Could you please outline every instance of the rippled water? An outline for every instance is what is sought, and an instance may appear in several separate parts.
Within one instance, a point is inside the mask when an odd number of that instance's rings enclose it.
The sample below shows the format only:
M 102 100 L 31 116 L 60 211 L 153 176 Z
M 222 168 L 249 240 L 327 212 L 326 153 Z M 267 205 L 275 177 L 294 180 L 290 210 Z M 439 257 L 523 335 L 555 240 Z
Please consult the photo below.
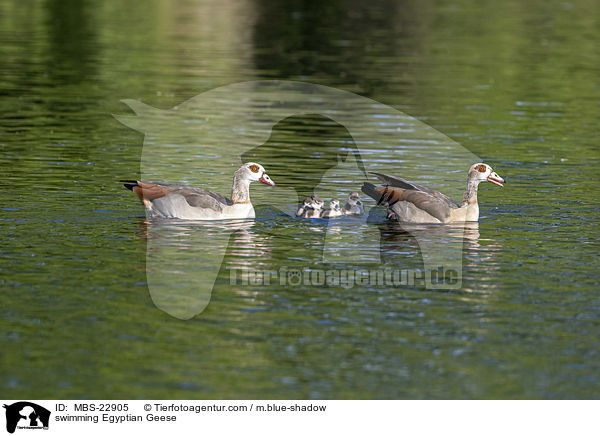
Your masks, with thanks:
M 507 2 L 505 9 L 477 2 L 385 2 L 376 5 L 353 2 L 278 6 L 261 0 L 237 2 L 138 3 L 33 1 L 28 9 L 10 0 L 0 5 L 1 136 L 0 247 L 4 330 L 0 385 L 7 398 L 598 398 L 599 381 L 598 168 L 597 126 L 600 105 L 598 4 L 591 2 Z M 346 128 L 321 115 L 297 116 L 280 121 L 265 144 L 242 154 L 242 159 L 262 162 L 283 191 L 252 185 L 258 218 L 250 222 L 197 223 L 174 220 L 148 222 L 137 200 L 117 182 L 147 174 L 140 165 L 144 135 L 120 124 L 111 114 L 133 115 L 120 99 L 136 99 L 164 111 L 216 86 L 263 78 L 314 82 L 366 96 L 422 120 L 494 167 L 508 181 L 504 188 L 481 185 L 479 224 L 462 232 L 452 228 L 416 229 L 385 222 L 383 211 L 375 209 L 368 222 L 346 219 L 332 225 L 325 220 L 301 220 L 269 204 L 276 192 L 296 192 L 299 199 L 319 188 L 325 198 L 342 197 L 360 186 L 359 169 L 332 170 L 354 147 Z M 279 281 L 238 283 L 231 271 L 354 270 L 367 267 L 423 269 L 423 241 L 431 247 L 462 242 L 462 286 L 453 290 L 343 283 L 338 286 L 281 285 Z M 400 147 L 360 143 L 364 167 L 388 166 L 413 179 L 451 193 L 458 201 L 464 174 L 445 165 L 424 159 L 421 168 L 411 164 L 428 145 L 423 142 Z M 217 274 L 209 305 L 200 315 L 182 321 L 159 309 L 147 274 L 165 252 L 170 263 L 159 268 L 201 281 Z M 171 181 L 205 184 L 228 195 L 232 163 L 203 156 L 174 168 Z M 214 134 L 203 141 L 222 149 L 220 157 L 236 156 L 240 146 Z M 323 257 L 329 239 L 336 240 L 334 257 Z M 391 130 L 404 127 L 398 120 L 380 119 Z M 224 250 L 224 260 L 215 263 L 213 253 Z M 373 238 L 379 238 L 379 251 L 372 250 Z M 372 263 L 355 263 L 376 256 Z M 330 184 L 320 183 L 325 172 Z

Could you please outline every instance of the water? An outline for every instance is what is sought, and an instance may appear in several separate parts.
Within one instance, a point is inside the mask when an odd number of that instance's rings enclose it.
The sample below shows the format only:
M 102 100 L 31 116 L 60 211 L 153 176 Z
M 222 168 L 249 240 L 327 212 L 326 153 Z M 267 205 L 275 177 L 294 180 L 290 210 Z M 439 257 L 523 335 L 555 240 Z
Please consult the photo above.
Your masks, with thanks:
M 277 5 L 258 1 L 150 3 L 31 1 L 26 9 L 13 0 L 0 4 L 1 95 L 0 281 L 3 297 L 2 397 L 10 398 L 598 398 L 599 384 L 598 168 L 597 131 L 600 98 L 597 6 L 596 2 L 507 2 L 505 7 L 473 1 L 356 3 L 344 2 Z M 261 271 L 356 266 L 351 262 L 327 263 L 322 258 L 327 222 L 298 220 L 268 205 L 269 187 L 252 186 L 259 219 L 245 225 L 147 222 L 136 199 L 116 181 L 139 176 L 144 135 L 120 124 L 111 114 L 132 115 L 120 99 L 136 99 L 165 111 L 206 90 L 236 82 L 265 79 L 287 79 L 318 83 L 367 96 L 413 116 L 445 134 L 494 167 L 508 182 L 505 187 L 481 186 L 479 226 L 466 232 L 462 251 L 463 279 L 461 290 L 437 290 L 414 286 L 328 286 L 231 285 L 231 271 L 241 266 Z M 348 150 L 351 139 L 344 127 L 316 114 L 282 120 L 266 145 L 243 156 L 263 163 L 275 181 L 304 197 L 319 184 L 314 179 Z M 176 319 L 155 307 L 146 277 L 146 246 L 175 245 L 198 255 L 220 248 L 226 250 L 207 310 L 188 320 Z M 382 213 L 369 223 L 343 222 L 332 228 L 347 237 L 365 228 L 381 238 L 380 257 L 383 265 L 419 270 L 423 261 L 417 240 L 400 226 L 384 223 Z M 180 178 L 228 193 L 231 168 L 200 159 Z M 452 190 L 465 176 L 425 162 L 421 182 Z M 344 240 L 339 253 L 372 255 L 360 241 Z M 427 235 L 431 243 L 450 243 L 457 238 L 452 229 Z M 342 175 L 333 181 L 340 196 L 359 187 Z M 367 166 L 390 156 L 373 152 L 361 156 Z M 203 235 L 216 235 L 207 251 L 200 245 Z M 237 144 L 223 144 L 223 154 L 235 152 Z M 173 267 L 189 267 L 188 257 Z

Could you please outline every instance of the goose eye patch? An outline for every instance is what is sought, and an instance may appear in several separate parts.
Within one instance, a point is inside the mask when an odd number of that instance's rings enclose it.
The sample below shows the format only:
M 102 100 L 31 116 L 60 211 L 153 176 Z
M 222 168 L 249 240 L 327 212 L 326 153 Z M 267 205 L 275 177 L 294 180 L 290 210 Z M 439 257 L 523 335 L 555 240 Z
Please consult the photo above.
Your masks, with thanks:
M 478 167 L 478 171 L 481 172 L 486 172 L 487 170 L 487 169 L 485 165 L 481 165 Z
M 252 165 L 250 165 L 249 168 L 252 172 L 257 173 L 259 170 L 259 166 L 254 164 Z

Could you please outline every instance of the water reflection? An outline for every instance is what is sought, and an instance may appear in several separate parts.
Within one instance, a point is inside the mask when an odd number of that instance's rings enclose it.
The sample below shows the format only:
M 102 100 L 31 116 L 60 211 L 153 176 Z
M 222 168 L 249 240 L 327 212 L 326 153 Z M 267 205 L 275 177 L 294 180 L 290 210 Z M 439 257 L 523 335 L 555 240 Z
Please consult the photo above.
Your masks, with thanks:
M 440 269 L 447 271 L 454 271 L 462 278 L 464 271 L 463 249 L 472 250 L 480 247 L 479 241 L 480 235 L 478 222 L 472 222 L 438 225 L 440 224 L 418 224 L 387 221 L 378 224 L 381 242 L 382 262 L 404 265 L 413 268 L 421 268 L 426 271 L 434 271 Z
M 97 45 L 97 28 L 93 18 L 94 11 L 88 2 L 82 2 L 75 0 L 48 0 L 45 5 L 47 10 L 47 24 L 49 32 L 49 42 L 48 71 L 51 79 L 60 82 L 76 83 L 93 78 L 97 65 L 95 58 L 98 50 Z
M 500 288 L 502 282 L 498 278 L 503 259 L 504 246 L 500 240 L 488 238 L 482 239 L 479 237 L 478 222 L 476 230 L 465 229 L 465 241 L 463 261 L 463 268 L 464 282 L 463 291 L 471 293 L 475 292 L 488 294 L 494 290 Z M 469 238 L 469 232 L 477 231 L 477 238 Z M 476 280 L 477 286 L 475 287 L 470 284 Z
M 269 242 L 271 236 L 256 233 L 251 229 L 255 224 L 254 220 L 208 221 L 160 220 L 143 221 L 143 235 L 147 241 L 146 271 L 149 290 L 153 301 L 156 306 L 173 316 L 182 319 L 187 319 L 201 312 L 210 302 L 211 292 L 227 253 L 231 267 L 255 270 L 261 269 L 264 262 L 270 258 L 271 247 Z

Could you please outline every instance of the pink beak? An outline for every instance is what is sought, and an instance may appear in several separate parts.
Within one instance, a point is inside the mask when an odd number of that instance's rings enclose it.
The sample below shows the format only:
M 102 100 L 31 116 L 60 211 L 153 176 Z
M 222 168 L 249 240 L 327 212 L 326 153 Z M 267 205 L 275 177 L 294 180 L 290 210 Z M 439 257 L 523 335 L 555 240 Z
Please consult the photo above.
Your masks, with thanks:
M 262 177 L 258 180 L 261 182 L 267 185 L 271 186 L 275 186 L 275 184 L 265 172 Z
M 505 180 L 499 176 L 494 172 L 488 176 L 487 181 L 488 181 L 502 187 Z

